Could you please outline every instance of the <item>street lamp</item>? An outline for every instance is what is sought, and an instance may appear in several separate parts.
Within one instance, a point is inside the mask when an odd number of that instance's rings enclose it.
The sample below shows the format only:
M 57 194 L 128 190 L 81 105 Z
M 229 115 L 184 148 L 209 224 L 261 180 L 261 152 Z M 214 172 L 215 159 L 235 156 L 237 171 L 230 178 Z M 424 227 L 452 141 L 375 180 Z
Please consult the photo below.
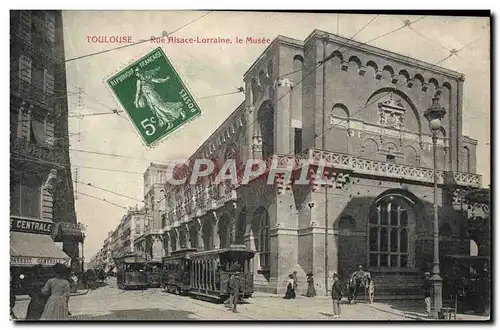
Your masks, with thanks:
M 439 224 L 437 198 L 437 135 L 442 125 L 442 120 L 446 113 L 444 107 L 440 106 L 438 97 L 434 97 L 432 100 L 432 104 L 424 113 L 424 117 L 428 120 L 430 129 L 432 133 L 433 153 L 434 190 L 434 216 L 433 220 L 434 224 L 433 238 L 434 242 L 434 253 L 432 275 L 430 279 L 432 282 L 432 300 L 431 317 L 437 319 L 442 308 L 442 278 L 440 277 L 439 258 Z

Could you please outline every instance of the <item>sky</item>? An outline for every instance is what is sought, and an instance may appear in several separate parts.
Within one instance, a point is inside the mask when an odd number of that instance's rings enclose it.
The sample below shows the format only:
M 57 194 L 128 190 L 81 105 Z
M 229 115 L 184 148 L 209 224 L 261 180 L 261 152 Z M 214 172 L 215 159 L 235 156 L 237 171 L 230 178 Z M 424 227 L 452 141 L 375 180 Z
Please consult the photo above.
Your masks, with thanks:
M 265 37 L 273 39 L 278 35 L 304 40 L 315 28 L 350 38 L 377 15 L 373 14 L 272 13 L 214 12 L 199 18 L 209 12 L 189 11 L 63 11 L 63 18 L 68 92 L 71 159 L 74 181 L 77 167 L 79 184 L 75 184 L 77 220 L 87 225 L 84 254 L 88 259 L 101 248 L 108 232 L 115 229 L 126 212 L 125 207 L 139 205 L 143 197 L 143 174 L 150 163 L 189 157 L 245 98 L 243 93 L 221 96 L 214 95 L 235 92 L 243 83 L 243 75 L 268 45 L 262 44 L 234 44 L 218 45 L 162 44 L 162 48 L 201 108 L 202 116 L 173 133 L 152 149 L 146 148 L 125 114 L 78 116 L 121 109 L 105 82 L 107 78 L 158 46 L 149 42 L 78 59 L 73 58 L 122 46 L 118 44 L 88 42 L 90 37 L 129 36 L 134 41 L 162 35 L 163 31 L 182 37 L 242 37 Z M 490 35 L 489 18 L 392 15 L 379 15 L 368 27 L 355 36 L 354 40 L 362 42 L 381 36 L 402 26 L 405 19 L 414 20 L 424 17 L 414 24 L 379 38 L 368 44 L 434 64 L 450 54 L 449 49 L 461 50 L 445 61 L 439 66 L 463 73 L 466 77 L 463 95 L 463 134 L 478 140 L 477 153 L 477 172 L 483 176 L 483 187 L 490 183 Z

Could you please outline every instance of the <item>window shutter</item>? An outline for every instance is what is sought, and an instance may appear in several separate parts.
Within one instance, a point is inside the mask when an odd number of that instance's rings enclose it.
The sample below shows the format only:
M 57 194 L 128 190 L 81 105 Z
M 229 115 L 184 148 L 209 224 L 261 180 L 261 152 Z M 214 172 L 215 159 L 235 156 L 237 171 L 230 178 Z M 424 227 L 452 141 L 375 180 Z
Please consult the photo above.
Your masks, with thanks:
M 54 144 L 54 123 L 49 121 L 46 121 L 46 138 L 47 144 L 52 145 Z
M 53 43 L 55 42 L 55 21 L 54 14 L 50 12 L 47 12 L 45 18 L 46 35 L 48 40 Z
M 32 41 L 31 40 L 32 18 L 31 11 L 27 10 L 21 10 L 19 18 L 20 18 L 19 27 L 19 32 L 22 38 L 23 38 L 28 41 Z
M 31 58 L 28 57 L 22 54 L 19 58 L 19 79 L 24 82 L 28 84 L 31 84 L 32 70 L 32 63 Z
M 35 138 L 35 141 L 31 141 L 39 144 L 44 145 L 48 142 L 46 140 L 45 123 L 34 119 L 31 122 L 31 126 L 33 134 Z
M 54 91 L 54 77 L 51 73 L 50 74 L 48 69 L 44 69 L 44 90 L 45 94 L 49 95 L 53 95 Z

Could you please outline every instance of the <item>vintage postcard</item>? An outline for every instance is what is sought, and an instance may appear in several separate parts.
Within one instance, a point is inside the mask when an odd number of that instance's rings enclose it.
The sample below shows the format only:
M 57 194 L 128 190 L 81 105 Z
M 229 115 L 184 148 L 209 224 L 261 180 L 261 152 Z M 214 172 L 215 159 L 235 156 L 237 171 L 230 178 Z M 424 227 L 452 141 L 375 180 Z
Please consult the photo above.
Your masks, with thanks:
M 226 320 L 395 321 L 491 321 L 490 117 L 491 103 L 490 11 L 478 11 L 456 16 L 446 13 L 380 13 L 200 11 L 92 11 L 12 10 L 10 18 L 10 318 L 17 321 L 67 320 L 80 322 L 99 320 Z

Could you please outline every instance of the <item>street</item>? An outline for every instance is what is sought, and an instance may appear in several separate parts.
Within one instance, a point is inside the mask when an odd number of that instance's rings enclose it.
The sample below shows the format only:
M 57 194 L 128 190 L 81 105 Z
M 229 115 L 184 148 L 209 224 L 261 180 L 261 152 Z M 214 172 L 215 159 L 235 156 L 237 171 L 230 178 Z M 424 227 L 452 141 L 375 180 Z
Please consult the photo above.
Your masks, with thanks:
M 216 304 L 187 297 L 165 293 L 162 289 L 135 290 L 125 291 L 118 289 L 114 278 L 110 278 L 107 285 L 84 295 L 70 297 L 70 310 L 72 314 L 71 320 L 215 320 L 332 320 L 332 305 L 331 300 L 324 297 L 309 298 L 303 297 L 298 297 L 294 300 L 286 300 L 277 295 L 257 293 L 245 303 L 238 306 L 238 314 L 226 309 L 223 304 Z M 385 311 L 381 303 L 368 304 L 361 303 L 354 305 L 342 304 L 342 320 L 400 320 L 405 319 L 403 315 Z M 29 301 L 24 299 L 17 302 L 14 311 L 20 319 L 24 318 Z

